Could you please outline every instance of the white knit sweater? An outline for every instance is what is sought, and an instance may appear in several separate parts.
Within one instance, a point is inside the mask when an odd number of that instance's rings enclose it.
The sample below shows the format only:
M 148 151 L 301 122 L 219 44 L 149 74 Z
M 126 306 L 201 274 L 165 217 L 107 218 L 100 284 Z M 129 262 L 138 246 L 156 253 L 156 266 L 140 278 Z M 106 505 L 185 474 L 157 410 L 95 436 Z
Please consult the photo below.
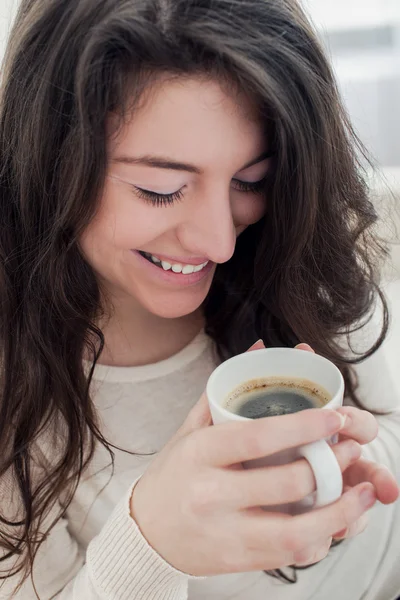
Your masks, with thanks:
M 153 458 L 139 455 L 160 450 L 183 422 L 188 412 L 198 399 L 214 366 L 210 340 L 202 333 L 177 355 L 156 364 L 140 367 L 96 367 L 92 393 L 101 419 L 104 436 L 111 442 L 135 454 L 130 454 L 115 450 L 115 471 L 111 478 L 110 457 L 101 445 L 81 481 L 66 515 L 52 530 L 35 560 L 34 581 L 41 600 L 229 600 L 338 600 L 394 600 L 400 593 L 400 505 L 385 506 L 377 505 L 371 512 L 370 524 L 364 533 L 332 550 L 327 558 L 314 567 L 298 572 L 298 582 L 293 585 L 281 583 L 261 572 L 257 572 L 202 578 L 191 578 L 171 567 L 148 545 L 129 513 L 129 500 L 134 483 Z M 400 399 L 396 397 L 382 356 L 379 352 L 358 367 L 361 385 L 360 394 L 369 406 L 394 408 L 390 416 L 380 417 L 380 436 L 365 451 L 365 456 L 384 463 L 400 475 Z M 0 599 L 34 600 L 36 596 L 29 579 L 15 597 L 10 595 L 19 577 L 8 578 L 0 589 Z M 3 483 L 1 502 L 17 509 L 11 483 Z M 47 449 L 50 455 L 55 439 Z

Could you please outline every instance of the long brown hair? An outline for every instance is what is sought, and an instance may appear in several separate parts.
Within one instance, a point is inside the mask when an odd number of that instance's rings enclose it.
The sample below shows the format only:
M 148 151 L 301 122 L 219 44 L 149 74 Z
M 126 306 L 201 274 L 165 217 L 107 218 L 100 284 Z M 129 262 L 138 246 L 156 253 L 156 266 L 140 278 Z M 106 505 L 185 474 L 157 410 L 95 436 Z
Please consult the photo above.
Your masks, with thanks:
M 268 346 L 290 346 L 306 340 L 317 352 L 336 362 L 346 377 L 347 393 L 357 400 L 349 365 L 375 352 L 387 331 L 387 308 L 377 281 L 377 267 L 386 250 L 373 232 L 377 216 L 369 198 L 362 165 L 368 155 L 353 131 L 339 96 L 330 66 L 308 20 L 295 0 L 23 0 L 14 24 L 3 68 L 0 103 L 0 333 L 1 355 L 0 416 L 0 479 L 11 474 L 21 505 L 21 519 L 11 520 L 0 506 L 0 543 L 4 559 L 19 555 L 14 571 L 3 574 L 3 578 L 21 571 L 27 576 L 43 536 L 39 522 L 64 494 L 63 515 L 98 442 L 113 453 L 98 424 L 89 389 L 93 369 L 86 374 L 81 357 L 89 351 L 94 367 L 104 344 L 103 334 L 96 324 L 102 311 L 98 282 L 79 249 L 78 238 L 94 215 L 106 172 L 106 119 L 112 110 L 123 118 L 136 104 L 155 76 L 167 73 L 174 77 L 205 75 L 250 94 L 256 101 L 275 153 L 272 174 L 265 189 L 268 207 L 266 217 L 240 235 L 233 259 L 218 267 L 205 307 L 206 327 L 222 359 L 242 351 L 258 337 Z M 378 296 L 383 303 L 383 328 L 376 342 L 363 355 L 349 356 L 339 341 L 369 320 Z M 34 481 L 34 447 L 42 432 L 51 424 L 59 444 L 51 465 Z

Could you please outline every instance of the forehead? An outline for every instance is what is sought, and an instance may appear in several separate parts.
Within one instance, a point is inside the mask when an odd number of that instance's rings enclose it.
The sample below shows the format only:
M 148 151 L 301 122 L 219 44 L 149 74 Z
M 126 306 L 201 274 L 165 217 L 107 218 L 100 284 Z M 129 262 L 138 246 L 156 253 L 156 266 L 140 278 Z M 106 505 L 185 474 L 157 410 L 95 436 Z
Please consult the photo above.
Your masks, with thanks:
M 231 169 L 235 161 L 244 163 L 258 152 L 262 152 L 265 146 L 265 132 L 254 101 L 247 95 L 233 90 L 230 94 L 227 86 L 221 87 L 217 82 L 201 78 L 191 79 L 186 78 L 169 80 L 165 78 L 158 81 L 148 90 L 137 108 L 125 119 L 124 123 L 108 141 L 108 150 L 111 158 L 119 154 L 160 154 L 178 160 L 196 163 L 203 168 L 217 163 L 222 168 L 224 161 Z

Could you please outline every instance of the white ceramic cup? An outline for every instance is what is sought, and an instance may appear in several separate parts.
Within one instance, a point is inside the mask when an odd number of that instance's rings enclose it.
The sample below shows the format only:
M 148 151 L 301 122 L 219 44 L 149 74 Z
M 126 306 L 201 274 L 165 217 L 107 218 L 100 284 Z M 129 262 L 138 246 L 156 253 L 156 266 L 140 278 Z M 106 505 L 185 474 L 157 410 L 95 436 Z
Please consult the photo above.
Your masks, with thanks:
M 241 354 L 225 361 L 214 370 L 207 383 L 206 392 L 214 425 L 231 421 L 246 421 L 251 419 L 235 414 L 223 407 L 229 394 L 238 386 L 251 379 L 281 376 L 285 378 L 304 378 L 323 386 L 332 399 L 320 409 L 337 409 L 342 405 L 344 393 L 344 380 L 338 368 L 330 361 L 314 353 L 302 350 L 289 348 L 267 348 Z M 245 468 L 286 464 L 302 457 L 306 458 L 313 471 L 316 483 L 316 492 L 299 502 L 276 506 L 271 509 L 292 514 L 297 514 L 332 503 L 342 495 L 343 481 L 340 467 L 330 446 L 337 441 L 337 435 L 330 438 L 323 439 L 298 447 L 291 448 L 260 459 L 243 462 Z

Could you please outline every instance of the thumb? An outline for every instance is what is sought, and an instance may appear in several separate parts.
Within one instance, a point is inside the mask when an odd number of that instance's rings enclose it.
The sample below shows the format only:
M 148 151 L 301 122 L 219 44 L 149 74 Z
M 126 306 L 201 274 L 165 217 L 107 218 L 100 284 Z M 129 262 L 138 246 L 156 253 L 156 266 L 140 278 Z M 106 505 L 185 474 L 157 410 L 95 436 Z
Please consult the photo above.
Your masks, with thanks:
M 196 430 L 212 425 L 212 419 L 206 394 L 204 391 L 199 400 L 190 411 L 186 419 L 174 437 L 174 439 L 183 437 Z M 246 352 L 253 351 L 265 348 L 264 344 L 262 340 L 257 340 Z

